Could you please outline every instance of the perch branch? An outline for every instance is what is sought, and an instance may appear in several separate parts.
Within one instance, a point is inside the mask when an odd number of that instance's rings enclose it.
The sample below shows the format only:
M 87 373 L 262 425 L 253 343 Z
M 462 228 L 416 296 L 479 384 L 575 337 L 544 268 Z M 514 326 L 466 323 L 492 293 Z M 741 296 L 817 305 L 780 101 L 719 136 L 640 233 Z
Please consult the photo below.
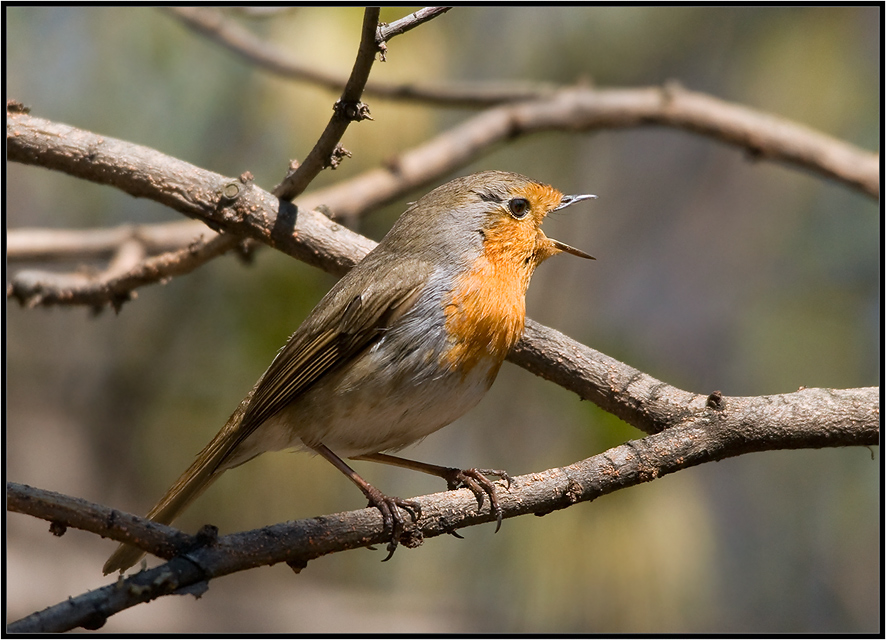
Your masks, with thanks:
M 842 390 L 809 389 L 790 394 L 757 398 L 720 398 L 716 404 L 676 426 L 619 446 L 569 466 L 515 477 L 509 489 L 499 485 L 499 498 L 505 519 L 532 513 L 542 515 L 694 466 L 755 451 L 877 444 L 879 440 L 878 388 Z M 260 566 L 286 562 L 298 572 L 311 560 L 328 554 L 385 542 L 385 533 L 377 509 L 364 509 L 275 525 L 212 539 L 156 568 L 141 572 L 28 616 L 8 626 L 8 632 L 61 632 L 80 626 L 99 628 L 107 618 L 126 608 L 173 593 L 205 591 L 209 579 Z M 478 511 L 475 496 L 467 488 L 420 497 L 422 518 L 404 534 L 403 546 L 416 547 L 425 539 L 496 519 L 487 505 Z M 105 507 L 78 503 L 78 509 L 66 515 L 21 495 L 33 495 L 33 490 L 7 482 L 8 508 L 66 525 L 76 526 L 122 541 L 132 542 L 136 534 L 102 526 L 111 517 Z M 162 550 L 165 558 L 173 549 L 193 545 L 192 538 L 177 531 L 169 545 L 162 545 L 156 540 L 138 545 Z M 150 526 L 141 519 L 125 513 L 125 520 L 140 532 Z M 47 492 L 40 492 L 51 504 L 75 500 Z M 813 411 L 808 410 L 809 399 L 814 396 L 823 400 Z M 116 522 L 124 521 L 124 514 L 112 512 Z

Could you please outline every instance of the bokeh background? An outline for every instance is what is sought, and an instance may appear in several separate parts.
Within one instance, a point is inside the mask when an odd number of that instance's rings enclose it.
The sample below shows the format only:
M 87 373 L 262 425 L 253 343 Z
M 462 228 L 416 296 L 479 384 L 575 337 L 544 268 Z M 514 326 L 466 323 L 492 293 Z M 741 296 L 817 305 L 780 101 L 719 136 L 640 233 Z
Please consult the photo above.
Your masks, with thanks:
M 747 633 L 876 632 L 881 601 L 880 448 L 758 453 L 696 468 L 540 518 L 526 517 L 464 531 L 466 539 L 436 538 L 381 565 L 382 551 L 360 550 L 314 561 L 298 576 L 284 564 L 216 580 L 202 599 L 168 597 L 112 617 L 106 632 L 714 632 Z M 565 256 L 547 262 L 536 274 L 528 298 L 529 316 L 665 381 L 694 392 L 748 395 L 787 393 L 801 387 L 879 386 L 881 296 L 879 204 L 841 185 L 775 163 L 750 161 L 741 151 L 685 132 L 651 127 L 589 134 L 549 133 L 518 139 L 441 179 L 490 168 L 522 172 L 571 193 L 594 192 L 600 199 L 552 218 L 547 232 L 593 254 L 594 264 Z M 118 315 L 63 308 L 26 310 L 7 301 L 6 478 L 143 514 L 211 437 L 334 279 L 267 249 L 249 267 L 229 256 L 168 284 L 146 288 Z M 604 88 L 660 85 L 668 81 L 797 121 L 875 152 L 880 143 L 881 17 L 879 8 L 707 8 L 463 7 L 394 40 L 372 77 L 421 83 L 464 80 L 590 81 Z M 277 183 L 291 157 L 304 157 L 329 117 L 334 93 L 259 72 L 157 10 L 137 8 L 53 8 L 7 7 L 7 95 L 31 106 L 33 114 L 148 146 L 227 176 L 249 170 L 266 190 Z M 565 465 L 643 435 L 574 395 L 507 363 L 488 397 L 469 415 L 408 451 L 408 456 L 447 465 L 507 468 L 514 475 Z M 224 533 L 364 506 L 363 498 L 332 466 L 305 454 L 270 454 L 225 475 L 179 522 L 186 531 L 212 521 Z M 57 540 L 42 521 L 9 513 L 6 524 L 7 615 L 11 620 L 109 582 L 99 568 L 116 544 L 73 529 Z M 42 169 L 9 164 L 7 178 L 7 227 L 85 228 L 177 220 L 180 215 L 157 204 Z M 473 112 L 368 99 L 375 120 L 350 127 L 343 143 L 355 156 L 316 180 L 317 187 L 348 178 L 470 116 Z M 282 50 L 344 75 L 350 70 L 363 13 L 359 8 L 297 8 L 271 17 L 239 16 L 243 23 Z M 358 462 L 358 471 L 386 492 L 405 497 L 441 490 L 441 482 L 415 473 Z M 416 192 L 360 221 L 360 231 L 379 239 Z M 381 19 L 392 22 L 410 10 L 385 7 Z

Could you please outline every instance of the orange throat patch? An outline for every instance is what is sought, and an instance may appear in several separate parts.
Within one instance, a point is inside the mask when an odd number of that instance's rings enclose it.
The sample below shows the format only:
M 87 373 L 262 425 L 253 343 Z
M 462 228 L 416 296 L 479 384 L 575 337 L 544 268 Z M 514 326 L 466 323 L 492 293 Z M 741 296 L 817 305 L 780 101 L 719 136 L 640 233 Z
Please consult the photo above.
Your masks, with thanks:
M 489 385 L 493 381 L 502 362 L 510 349 L 522 335 L 525 319 L 525 294 L 537 260 L 533 253 L 535 245 L 535 229 L 530 234 L 521 232 L 527 227 L 504 220 L 485 232 L 484 252 L 477 259 L 470 270 L 458 277 L 445 307 L 446 320 L 445 325 L 450 344 L 442 359 L 443 363 L 461 371 L 463 376 L 483 361 L 492 365 L 487 376 Z

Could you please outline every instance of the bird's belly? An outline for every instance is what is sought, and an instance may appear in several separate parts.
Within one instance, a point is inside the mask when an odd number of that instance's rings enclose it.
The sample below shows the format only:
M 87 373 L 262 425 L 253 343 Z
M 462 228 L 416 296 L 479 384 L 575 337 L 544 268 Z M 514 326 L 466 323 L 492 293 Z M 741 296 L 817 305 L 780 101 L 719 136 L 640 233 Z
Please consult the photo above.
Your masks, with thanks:
M 494 379 L 501 362 L 492 357 L 475 363 L 469 370 L 441 368 L 439 350 L 430 348 L 403 353 L 393 350 L 384 341 L 358 357 L 347 368 L 329 373 L 294 402 L 270 418 L 238 447 L 237 458 L 250 457 L 263 452 L 323 444 L 341 457 L 346 457 L 399 449 L 416 442 L 460 417 L 480 401 Z

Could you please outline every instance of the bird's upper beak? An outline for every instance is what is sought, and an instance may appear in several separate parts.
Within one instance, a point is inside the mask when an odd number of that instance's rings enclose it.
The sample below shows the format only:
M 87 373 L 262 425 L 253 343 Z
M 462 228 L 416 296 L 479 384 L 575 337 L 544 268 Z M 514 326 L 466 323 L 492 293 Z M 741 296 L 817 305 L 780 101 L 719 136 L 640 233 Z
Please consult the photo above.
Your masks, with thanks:
M 559 205 L 551 211 L 561 210 L 571 205 L 584 200 L 597 199 L 597 195 L 586 194 L 581 195 L 566 195 L 562 197 Z M 580 257 L 588 259 L 595 259 L 594 257 L 582 251 L 571 246 L 556 240 L 550 239 L 554 247 L 561 251 Z
M 585 194 L 583 195 L 564 195 L 561 200 L 559 205 L 551 211 L 558 211 L 578 202 L 590 199 L 596 199 L 597 195 Z

